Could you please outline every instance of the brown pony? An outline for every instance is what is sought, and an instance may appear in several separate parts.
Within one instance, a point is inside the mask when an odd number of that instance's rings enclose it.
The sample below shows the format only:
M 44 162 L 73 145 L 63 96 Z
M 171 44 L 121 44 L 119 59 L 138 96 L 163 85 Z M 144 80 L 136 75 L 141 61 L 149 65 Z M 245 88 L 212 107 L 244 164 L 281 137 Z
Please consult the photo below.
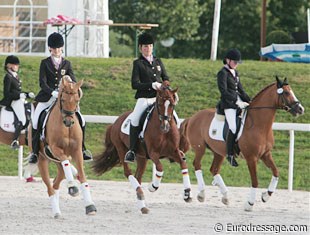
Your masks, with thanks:
M 137 201 L 138 207 L 143 214 L 150 212 L 145 204 L 143 191 L 141 185 L 142 175 L 144 174 L 148 158 L 152 160 L 156 167 L 156 175 L 148 188 L 152 193 L 158 189 L 163 173 L 163 167 L 160 161 L 160 157 L 166 157 L 180 164 L 182 170 L 184 190 L 183 197 L 186 202 L 191 202 L 190 187 L 191 187 L 188 172 L 187 166 L 184 155 L 179 148 L 180 136 L 176 122 L 173 115 L 174 107 L 177 102 L 177 89 L 173 90 L 170 88 L 169 83 L 164 82 L 157 94 L 154 108 L 147 125 L 144 134 L 144 138 L 143 142 L 145 146 L 140 142 L 136 151 L 137 157 L 137 166 L 135 175 L 134 177 L 128 163 L 124 162 L 124 156 L 128 150 L 129 142 L 129 135 L 122 133 L 121 128 L 124 121 L 131 112 L 127 112 L 121 115 L 113 124 L 109 126 L 106 132 L 105 143 L 105 151 L 94 157 L 94 161 L 92 167 L 95 173 L 100 175 L 110 170 L 115 166 L 119 164 L 123 164 L 124 170 L 124 174 L 129 180 L 137 195 Z
M 277 185 L 279 174 L 278 170 L 273 160 L 271 151 L 274 143 L 274 138 L 272 129 L 272 125 L 274 121 L 276 112 L 279 108 L 291 113 L 292 115 L 297 116 L 304 113 L 304 108 L 297 99 L 288 83 L 286 78 L 282 81 L 276 77 L 276 82 L 266 87 L 254 97 L 247 110 L 247 115 L 244 124 L 243 132 L 238 142 L 240 153 L 246 160 L 251 178 L 252 186 L 248 200 L 245 205 L 245 211 L 252 211 L 255 200 L 256 190 L 258 186 L 257 171 L 257 163 L 260 158 L 267 167 L 271 169 L 272 173 L 272 178 L 267 191 L 262 194 L 262 199 L 265 203 L 275 190 Z M 212 120 L 215 115 L 215 110 L 207 109 L 198 112 L 191 117 L 185 120 L 182 124 L 180 130 L 183 136 L 187 138 L 188 142 L 183 144 L 182 150 L 187 151 L 190 145 L 196 155 L 193 163 L 197 179 L 199 192 L 197 197 L 199 201 L 204 201 L 205 196 L 204 191 L 205 185 L 202 174 L 201 167 L 201 161 L 206 148 L 210 149 L 214 156 L 210 170 L 214 178 L 212 184 L 218 186 L 223 196 L 221 201 L 225 204 L 229 203 L 227 194 L 228 190 L 220 174 L 221 166 L 224 160 L 226 153 L 226 147 L 225 142 L 212 139 L 209 134 L 209 128 Z
M 55 104 L 51 109 L 45 128 L 45 137 L 40 143 L 40 156 L 38 160 L 38 167 L 43 180 L 47 187 L 54 218 L 59 218 L 61 214 L 59 207 L 59 189 L 61 181 L 66 177 L 68 191 L 71 196 L 77 196 L 79 192 L 77 183 L 73 177 L 73 172 L 75 169 L 70 162 L 71 158 L 76 163 L 78 178 L 81 184 L 80 188 L 82 192 L 87 215 L 91 215 L 96 214 L 96 209 L 91 197 L 88 183 L 87 183 L 84 171 L 82 149 L 82 132 L 76 113 L 79 107 L 79 102 L 82 95 L 81 90 L 82 81 L 75 83 L 72 82 L 69 76 L 64 76 L 60 84 L 58 98 Z M 51 185 L 48 165 L 50 164 L 50 160 L 56 163 L 58 171 L 53 183 Z

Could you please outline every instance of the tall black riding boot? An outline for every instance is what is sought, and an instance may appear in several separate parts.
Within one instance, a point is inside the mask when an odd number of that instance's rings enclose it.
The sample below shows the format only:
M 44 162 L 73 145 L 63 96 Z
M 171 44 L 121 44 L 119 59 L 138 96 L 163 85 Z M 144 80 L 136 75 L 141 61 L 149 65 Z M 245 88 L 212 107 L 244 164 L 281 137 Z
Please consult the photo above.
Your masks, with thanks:
M 124 161 L 128 163 L 133 163 L 135 160 L 135 153 L 137 145 L 138 137 L 140 130 L 140 129 L 141 128 L 130 125 L 130 147 L 128 152 L 126 153 Z
M 237 161 L 235 159 L 233 150 L 235 139 L 235 135 L 231 132 L 233 131 L 229 130 L 226 137 L 226 144 L 227 156 L 226 158 L 233 167 L 237 167 L 238 165 Z
M 33 128 L 32 129 L 32 152 L 29 158 L 29 163 L 33 164 L 37 163 L 38 159 L 39 149 L 39 138 L 40 134 L 39 131 Z
M 19 143 L 18 138 L 23 128 L 22 122 L 18 121 L 15 127 L 15 130 L 12 143 L 11 144 L 11 148 L 15 150 L 19 148 Z
M 92 161 L 93 159 L 92 153 L 88 150 L 86 149 L 84 141 L 85 137 L 85 126 L 81 126 L 83 135 L 82 140 L 82 146 L 83 158 L 85 162 Z

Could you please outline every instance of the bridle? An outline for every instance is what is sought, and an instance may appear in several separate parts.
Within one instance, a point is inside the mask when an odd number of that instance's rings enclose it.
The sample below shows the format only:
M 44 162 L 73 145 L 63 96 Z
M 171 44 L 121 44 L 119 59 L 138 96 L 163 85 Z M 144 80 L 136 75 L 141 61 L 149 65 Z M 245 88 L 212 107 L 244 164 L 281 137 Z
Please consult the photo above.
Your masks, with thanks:
M 70 127 L 74 124 L 74 120 L 72 119 L 75 114 L 76 113 L 78 109 L 78 105 L 76 105 L 74 110 L 67 110 L 63 108 L 63 101 L 64 103 L 63 97 L 62 99 L 64 93 L 70 95 L 70 96 L 78 94 L 78 92 L 77 91 L 71 92 L 73 91 L 67 91 L 63 88 L 61 91 L 60 98 L 60 103 L 59 101 L 60 107 L 60 111 L 63 117 L 63 124 L 64 122 L 65 126 Z M 70 117 L 71 120 L 70 121 L 66 118 Z
M 159 119 L 162 123 L 162 121 L 166 121 L 170 122 L 173 116 L 174 106 L 175 108 L 175 101 L 171 102 L 171 98 L 166 99 L 163 97 L 158 93 L 156 100 L 156 107 Z M 163 105 L 165 105 L 165 102 L 168 101 L 169 101 L 169 106 L 172 107 L 172 110 L 169 114 L 168 112 L 163 114 L 160 113 L 160 108 L 158 107 L 162 104 L 159 104 L 160 99 L 161 100 L 164 100 Z M 162 87 L 163 90 L 168 89 L 170 91 L 172 91 L 173 90 L 169 87 Z

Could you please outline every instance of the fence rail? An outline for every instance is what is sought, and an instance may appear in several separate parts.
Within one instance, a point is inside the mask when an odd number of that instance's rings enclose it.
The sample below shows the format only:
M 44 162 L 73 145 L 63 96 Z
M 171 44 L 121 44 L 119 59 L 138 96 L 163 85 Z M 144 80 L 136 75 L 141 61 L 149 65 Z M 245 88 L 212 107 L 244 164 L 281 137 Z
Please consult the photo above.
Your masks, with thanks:
M 275 130 L 285 131 L 289 131 L 290 136 L 289 153 L 289 162 L 288 183 L 288 190 L 291 192 L 293 189 L 293 178 L 294 156 L 294 147 L 295 135 L 295 131 L 299 131 L 308 132 L 310 131 L 310 124 L 296 123 L 273 123 L 272 129 Z M 91 115 L 84 115 L 86 122 L 93 123 L 97 123 L 110 124 L 114 123 L 118 116 L 111 116 Z M 21 148 L 19 152 L 19 177 L 22 178 L 22 160 L 23 156 L 22 151 L 22 145 Z M 182 121 L 185 119 L 179 119 Z

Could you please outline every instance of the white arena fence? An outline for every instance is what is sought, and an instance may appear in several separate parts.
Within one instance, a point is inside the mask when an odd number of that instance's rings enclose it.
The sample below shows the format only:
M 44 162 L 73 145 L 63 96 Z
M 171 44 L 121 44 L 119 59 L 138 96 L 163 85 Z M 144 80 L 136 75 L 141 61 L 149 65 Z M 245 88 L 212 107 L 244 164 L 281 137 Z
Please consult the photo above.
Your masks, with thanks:
M 290 136 L 289 153 L 289 161 L 288 182 L 288 189 L 291 193 L 293 189 L 293 178 L 294 156 L 294 147 L 295 135 L 295 131 L 299 131 L 308 132 L 310 131 L 310 124 L 296 123 L 273 123 L 273 127 L 272 125 L 273 130 L 289 131 Z M 111 116 L 91 115 L 83 115 L 87 123 L 97 123 L 110 124 L 114 123 L 118 116 Z M 23 159 L 23 147 L 21 146 L 19 150 L 18 163 L 18 174 L 20 179 L 24 178 L 23 177 L 22 175 Z M 181 119 L 182 122 L 185 119 Z

